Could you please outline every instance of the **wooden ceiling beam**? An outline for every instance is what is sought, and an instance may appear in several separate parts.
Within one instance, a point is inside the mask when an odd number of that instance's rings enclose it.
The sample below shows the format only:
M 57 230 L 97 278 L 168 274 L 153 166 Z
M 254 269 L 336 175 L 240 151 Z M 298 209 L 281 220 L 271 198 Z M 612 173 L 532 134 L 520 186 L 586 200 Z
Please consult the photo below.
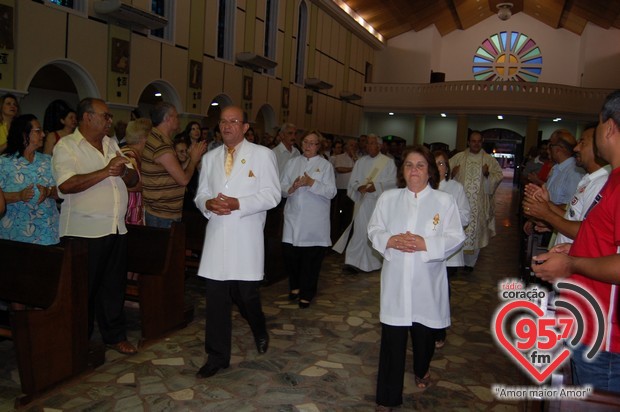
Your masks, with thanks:
M 433 24 L 442 36 L 458 29 L 467 29 L 479 23 L 483 20 L 497 13 L 497 3 L 513 2 L 512 15 L 522 12 L 555 29 L 562 28 L 581 35 L 588 22 L 606 29 L 611 27 L 620 28 L 620 1 L 613 0 L 343 0 L 365 20 L 388 39 L 411 30 L 420 31 Z
M 571 14 L 575 14 L 583 19 L 606 29 L 611 28 L 620 13 L 620 3 L 616 1 L 600 0 L 573 0 L 569 11 Z

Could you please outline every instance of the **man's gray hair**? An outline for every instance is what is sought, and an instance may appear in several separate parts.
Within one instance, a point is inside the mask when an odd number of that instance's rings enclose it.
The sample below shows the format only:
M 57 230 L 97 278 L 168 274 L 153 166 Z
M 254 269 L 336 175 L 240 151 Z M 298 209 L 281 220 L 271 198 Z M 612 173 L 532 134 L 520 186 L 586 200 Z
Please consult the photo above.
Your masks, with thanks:
M 383 143 L 382 138 L 375 134 L 372 133 L 367 135 L 368 139 L 373 138 L 375 138 L 380 147 Z
M 297 129 L 296 128 L 296 126 L 292 123 L 288 122 L 282 124 L 278 131 L 279 133 L 283 133 L 286 129 L 291 128 Z
M 171 103 L 162 101 L 157 103 L 150 111 L 150 116 L 153 126 L 155 127 L 162 123 L 165 119 L 165 118 L 169 113 L 172 109 L 176 110 L 176 107 Z

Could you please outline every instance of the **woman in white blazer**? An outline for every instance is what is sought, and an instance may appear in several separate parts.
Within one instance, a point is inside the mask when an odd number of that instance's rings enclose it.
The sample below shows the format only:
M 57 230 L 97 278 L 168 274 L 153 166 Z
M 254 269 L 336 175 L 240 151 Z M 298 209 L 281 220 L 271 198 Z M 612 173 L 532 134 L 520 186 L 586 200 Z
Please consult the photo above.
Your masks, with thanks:
M 439 175 L 434 157 L 425 146 L 415 146 L 405 151 L 402 169 L 406 187 L 387 191 L 380 196 L 368 226 L 368 235 L 373 247 L 385 257 L 381 274 L 380 315 L 382 333 L 376 399 L 379 409 L 387 409 L 401 405 L 404 377 L 406 350 L 408 335 L 412 336 L 415 380 L 417 387 L 426 388 L 430 383 L 430 364 L 435 348 L 435 332 L 450 325 L 446 259 L 460 247 L 465 238 L 456 203 L 452 195 L 436 190 L 439 182 Z
M 287 200 L 284 210 L 283 245 L 284 264 L 289 277 L 289 299 L 294 300 L 299 299 L 299 308 L 307 308 L 316 294 L 319 275 L 326 248 L 331 246 L 330 229 L 330 210 L 331 200 L 336 195 L 335 176 L 332 164 L 319 154 L 322 144 L 323 136 L 317 131 L 310 131 L 302 140 L 302 155 L 290 159 L 286 164 L 280 179 L 282 194 Z

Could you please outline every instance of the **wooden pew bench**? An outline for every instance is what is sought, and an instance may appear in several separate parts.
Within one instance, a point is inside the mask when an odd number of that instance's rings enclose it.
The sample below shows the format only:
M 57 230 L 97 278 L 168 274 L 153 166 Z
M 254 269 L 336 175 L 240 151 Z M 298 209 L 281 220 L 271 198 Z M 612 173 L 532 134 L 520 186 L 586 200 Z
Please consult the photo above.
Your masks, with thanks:
M 203 247 L 206 227 L 208 220 L 197 210 L 184 210 L 183 213 L 182 221 L 185 226 L 185 241 L 186 253 L 185 260 L 186 270 L 190 273 L 195 274 L 198 270 L 201 255 Z
M 550 400 L 545 410 L 548 412 L 581 412 L 585 411 L 592 412 L 620 411 L 620 394 L 597 390 L 593 390 L 587 399 L 580 399 L 574 400 L 564 399 Z M 555 381 L 560 381 L 564 387 L 572 385 L 572 379 L 571 366 L 570 362 L 566 362 L 561 369 L 559 374 L 554 376 Z
M 128 271 L 139 273 L 135 287 L 128 285 L 128 298 L 137 300 L 139 305 L 142 335 L 141 346 L 148 340 L 157 339 L 171 332 L 186 327 L 193 317 L 193 306 L 186 307 L 184 300 L 185 290 L 185 228 L 183 224 L 176 223 L 169 229 L 164 229 L 144 226 L 128 225 Z
M 103 363 L 103 351 L 99 350 L 89 363 L 87 249 L 85 243 L 78 239 L 65 239 L 60 246 L 43 246 L 12 241 L 0 240 L 0 260 L 3 266 L 0 272 L 0 299 L 25 305 L 29 309 L 10 311 L 10 330 L 3 335 L 11 337 L 14 343 L 22 391 L 26 396 L 16 399 L 16 405 L 25 404 L 57 384 Z

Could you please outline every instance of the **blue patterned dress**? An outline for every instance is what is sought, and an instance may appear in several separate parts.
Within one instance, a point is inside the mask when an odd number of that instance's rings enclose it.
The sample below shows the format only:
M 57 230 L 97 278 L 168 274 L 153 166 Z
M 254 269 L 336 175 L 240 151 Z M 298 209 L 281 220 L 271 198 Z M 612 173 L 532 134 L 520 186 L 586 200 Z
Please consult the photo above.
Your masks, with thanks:
M 0 156 L 0 186 L 4 192 L 18 192 L 33 183 L 34 195 L 30 201 L 24 202 L 7 203 L 5 216 L 0 220 L 0 238 L 5 239 L 44 245 L 52 245 L 59 242 L 59 213 L 54 198 L 47 198 L 40 204 L 36 204 L 39 197 L 38 184 L 48 187 L 56 186 L 51 169 L 51 156 L 36 152 L 32 163 L 22 156 Z

